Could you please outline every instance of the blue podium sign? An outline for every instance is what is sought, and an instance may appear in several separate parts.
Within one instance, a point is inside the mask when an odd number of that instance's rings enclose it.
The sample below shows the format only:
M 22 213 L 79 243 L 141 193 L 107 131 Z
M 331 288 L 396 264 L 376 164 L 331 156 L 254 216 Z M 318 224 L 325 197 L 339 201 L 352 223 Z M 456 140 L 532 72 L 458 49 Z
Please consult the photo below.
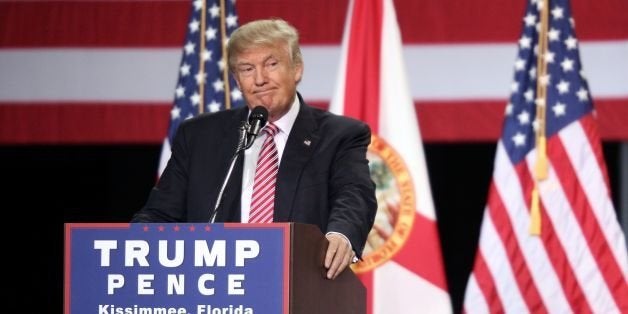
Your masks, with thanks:
M 289 294 L 290 225 L 286 223 L 262 224 L 99 224 L 66 223 L 65 228 L 65 297 L 64 313 L 133 314 L 205 314 L 288 313 Z

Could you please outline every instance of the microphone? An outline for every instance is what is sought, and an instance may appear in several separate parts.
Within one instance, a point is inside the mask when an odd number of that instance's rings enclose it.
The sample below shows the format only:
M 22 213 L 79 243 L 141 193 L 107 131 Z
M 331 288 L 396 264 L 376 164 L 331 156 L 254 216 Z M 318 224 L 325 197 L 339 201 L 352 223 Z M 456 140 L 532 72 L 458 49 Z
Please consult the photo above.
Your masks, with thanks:
M 214 223 L 220 206 L 222 202 L 223 195 L 232 173 L 239 156 L 242 151 L 245 150 L 245 140 L 247 136 L 247 132 L 249 125 L 243 120 L 239 130 L 239 134 L 238 143 L 236 147 L 235 151 L 231 159 L 230 165 L 223 181 L 223 183 L 220 189 L 213 209 L 210 213 L 210 217 L 209 222 Z
M 247 144 L 245 150 L 251 147 L 253 142 L 258 135 L 260 131 L 267 122 L 268 118 L 268 111 L 265 107 L 261 106 L 256 106 L 252 111 L 249 117 L 248 123 L 247 138 Z
M 234 154 L 232 155 L 231 162 L 218 195 L 213 209 L 210 213 L 210 217 L 209 222 L 213 224 L 215 220 L 220 207 L 225 189 L 229 181 L 237 160 L 241 152 L 251 147 L 254 140 L 263 126 L 267 123 L 268 115 L 268 110 L 262 106 L 258 106 L 254 108 L 249 116 L 248 122 L 242 121 L 242 124 L 239 129 L 239 139 Z

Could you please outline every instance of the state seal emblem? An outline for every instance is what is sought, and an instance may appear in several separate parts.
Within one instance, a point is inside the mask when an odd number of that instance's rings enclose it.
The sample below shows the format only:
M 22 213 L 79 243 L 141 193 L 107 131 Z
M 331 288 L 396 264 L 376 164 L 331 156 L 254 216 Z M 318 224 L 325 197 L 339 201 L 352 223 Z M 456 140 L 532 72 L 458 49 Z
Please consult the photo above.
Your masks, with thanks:
M 414 186 L 410 172 L 400 154 L 382 138 L 372 134 L 371 142 L 367 154 L 371 177 L 376 185 L 376 194 L 378 206 L 374 224 L 368 236 L 362 257 L 362 261 L 351 266 L 354 272 L 359 274 L 370 271 L 392 258 L 405 244 L 413 225 L 416 207 Z

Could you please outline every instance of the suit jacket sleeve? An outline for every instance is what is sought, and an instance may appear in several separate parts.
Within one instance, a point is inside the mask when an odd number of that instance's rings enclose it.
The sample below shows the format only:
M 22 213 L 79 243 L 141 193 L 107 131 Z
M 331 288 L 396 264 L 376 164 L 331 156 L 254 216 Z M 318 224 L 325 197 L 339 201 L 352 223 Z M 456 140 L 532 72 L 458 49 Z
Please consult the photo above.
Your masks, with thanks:
M 349 239 L 357 255 L 361 256 L 368 234 L 373 225 L 377 206 L 375 195 L 375 185 L 371 179 L 366 154 L 371 137 L 370 130 L 367 125 L 360 122 L 351 124 L 345 131 L 340 141 L 334 157 L 330 173 L 330 213 L 326 232 L 340 232 Z
M 134 215 L 131 222 L 208 222 L 220 187 L 226 175 L 229 163 L 238 141 L 238 129 L 241 122 L 247 113 L 246 109 L 235 109 L 199 115 L 184 121 L 179 127 L 172 142 L 172 153 L 167 165 L 159 180 L 148 196 L 145 206 Z M 238 178 L 241 174 L 241 169 L 235 171 L 226 194 L 230 194 L 223 201 L 224 209 L 239 208 L 239 198 L 241 182 Z M 224 203 L 228 200 L 237 200 L 238 204 Z M 239 211 L 233 210 L 236 214 L 233 219 L 239 219 Z
M 183 123 L 176 134 L 172 144 L 172 152 L 171 157 L 165 169 L 156 185 L 152 188 L 144 207 L 133 216 L 131 222 L 185 222 L 186 194 L 186 190 L 188 179 L 188 162 L 190 157 L 186 140 L 186 128 Z

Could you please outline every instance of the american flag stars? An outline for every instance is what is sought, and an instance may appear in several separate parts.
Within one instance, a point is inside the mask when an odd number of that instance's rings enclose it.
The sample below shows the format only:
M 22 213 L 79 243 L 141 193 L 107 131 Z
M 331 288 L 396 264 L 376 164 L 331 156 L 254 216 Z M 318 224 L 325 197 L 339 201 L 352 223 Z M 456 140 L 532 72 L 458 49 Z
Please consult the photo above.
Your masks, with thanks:
M 224 78 L 228 76 L 226 63 L 223 59 L 223 47 L 226 43 L 231 32 L 237 28 L 238 17 L 235 12 L 235 1 L 226 1 L 224 10 L 220 6 L 220 2 L 216 0 L 194 0 L 192 4 L 190 20 L 188 24 L 186 38 L 184 43 L 177 84 L 174 93 L 174 103 L 170 116 L 170 125 L 168 133 L 168 142 L 173 138 L 180 123 L 203 112 L 214 112 L 226 109 L 228 101 L 233 108 L 244 104 L 241 93 L 232 79 L 227 83 Z M 205 14 L 204 19 L 201 14 Z
M 527 12 L 523 19 L 523 33 L 518 42 L 519 51 L 514 63 L 515 77 L 511 87 L 511 97 L 506 112 L 506 125 L 503 137 L 509 145 L 525 151 L 512 155 L 514 163 L 534 146 L 534 141 L 526 140 L 534 138 L 534 125 L 539 125 L 533 121 L 537 115 L 535 105 L 542 104 L 547 104 L 548 110 L 546 121 L 548 127 L 546 136 L 550 136 L 562 127 L 579 118 L 592 109 L 586 80 L 581 73 L 577 41 L 575 37 L 573 19 L 565 19 L 565 8 L 559 5 L 553 6 L 548 15 L 549 23 L 547 33 L 547 50 L 543 55 L 547 73 L 539 77 L 537 73 L 537 64 L 539 55 L 538 46 L 540 23 L 540 9 L 543 1 L 532 0 Z M 536 82 L 547 87 L 546 99 L 538 99 Z
M 625 283 L 628 265 L 624 236 L 616 218 L 610 195 L 594 109 L 587 83 L 582 70 L 569 0 L 530 0 L 522 22 L 523 33 L 519 40 L 510 100 L 506 106 L 503 132 L 497 146 L 494 171 L 484 215 L 474 269 L 469 279 L 465 296 L 464 312 L 471 313 L 592 313 L 623 313 L 628 307 L 628 287 Z M 542 3 L 550 3 L 541 15 Z M 541 34 L 541 19 L 545 32 Z

